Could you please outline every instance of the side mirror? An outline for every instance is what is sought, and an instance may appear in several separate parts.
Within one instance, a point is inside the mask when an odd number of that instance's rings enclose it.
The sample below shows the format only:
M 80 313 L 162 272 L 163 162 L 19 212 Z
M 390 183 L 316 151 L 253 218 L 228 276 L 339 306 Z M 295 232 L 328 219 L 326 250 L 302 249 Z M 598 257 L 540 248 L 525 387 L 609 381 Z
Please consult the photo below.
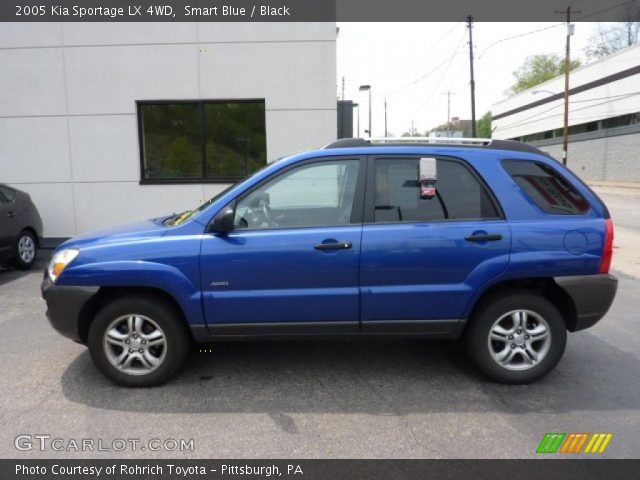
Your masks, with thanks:
M 207 231 L 210 233 L 214 233 L 225 234 L 234 230 L 234 226 L 235 210 L 232 205 L 228 205 L 221 210 L 213 219 L 210 223 Z

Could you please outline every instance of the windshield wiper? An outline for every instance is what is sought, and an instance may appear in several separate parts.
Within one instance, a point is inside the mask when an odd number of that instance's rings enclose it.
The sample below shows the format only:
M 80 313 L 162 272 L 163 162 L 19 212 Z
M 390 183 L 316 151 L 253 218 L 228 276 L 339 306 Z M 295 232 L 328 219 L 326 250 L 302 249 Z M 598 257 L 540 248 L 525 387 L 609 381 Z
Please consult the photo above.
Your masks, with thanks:
M 175 213 L 164 219 L 162 222 L 164 225 L 171 224 L 171 222 L 175 222 L 173 224 L 182 217 L 188 213 L 192 213 L 191 212 L 190 210 L 186 210 L 180 213 Z

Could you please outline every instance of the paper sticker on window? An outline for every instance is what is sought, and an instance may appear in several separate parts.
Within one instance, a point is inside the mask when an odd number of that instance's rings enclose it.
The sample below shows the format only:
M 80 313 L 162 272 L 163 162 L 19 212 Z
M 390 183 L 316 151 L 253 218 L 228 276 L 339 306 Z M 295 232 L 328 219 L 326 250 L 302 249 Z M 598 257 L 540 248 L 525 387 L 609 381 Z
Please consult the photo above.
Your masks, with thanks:
M 419 166 L 420 196 L 421 199 L 429 199 L 434 198 L 437 194 L 436 186 L 437 178 L 437 166 L 436 159 L 432 157 L 425 157 L 420 159 Z

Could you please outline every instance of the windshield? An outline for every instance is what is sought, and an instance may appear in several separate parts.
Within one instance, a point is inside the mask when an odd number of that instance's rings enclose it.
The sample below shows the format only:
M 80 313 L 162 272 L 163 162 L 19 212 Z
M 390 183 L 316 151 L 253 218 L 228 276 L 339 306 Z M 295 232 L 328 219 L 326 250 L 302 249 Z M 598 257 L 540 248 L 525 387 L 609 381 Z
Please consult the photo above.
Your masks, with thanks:
M 167 218 L 163 221 L 163 224 L 169 226 L 178 226 L 205 209 L 224 195 L 230 190 L 238 184 L 239 182 L 229 186 L 219 193 L 202 204 L 194 210 L 188 210 L 181 213 L 177 213 Z
M 252 177 L 258 174 L 270 166 L 274 163 L 279 162 L 288 157 L 280 157 L 273 163 L 264 165 L 264 166 L 249 176 L 231 185 L 193 210 L 188 210 L 181 213 L 176 213 L 163 220 L 163 224 L 169 226 L 176 226 L 180 225 L 207 208 L 216 201 L 237 185 Z

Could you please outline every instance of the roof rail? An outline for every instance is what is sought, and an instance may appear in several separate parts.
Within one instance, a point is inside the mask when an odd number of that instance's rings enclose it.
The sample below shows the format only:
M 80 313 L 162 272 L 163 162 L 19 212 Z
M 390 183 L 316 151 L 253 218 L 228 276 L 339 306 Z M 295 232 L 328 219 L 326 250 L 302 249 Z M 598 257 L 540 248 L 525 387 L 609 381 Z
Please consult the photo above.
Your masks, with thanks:
M 512 140 L 506 140 L 483 138 L 443 137 L 375 137 L 373 138 L 346 138 L 335 141 L 323 147 L 323 149 L 368 147 L 379 146 L 392 146 L 447 145 L 466 147 L 480 147 L 499 150 L 519 151 L 540 154 L 551 158 L 548 153 L 544 152 L 538 148 L 525 143 Z
M 415 136 L 413 137 L 374 137 L 367 139 L 370 144 L 406 143 L 419 144 L 423 143 L 430 144 L 458 144 L 481 145 L 486 145 L 490 144 L 492 140 L 488 138 L 475 138 L 453 137 L 419 137 Z

